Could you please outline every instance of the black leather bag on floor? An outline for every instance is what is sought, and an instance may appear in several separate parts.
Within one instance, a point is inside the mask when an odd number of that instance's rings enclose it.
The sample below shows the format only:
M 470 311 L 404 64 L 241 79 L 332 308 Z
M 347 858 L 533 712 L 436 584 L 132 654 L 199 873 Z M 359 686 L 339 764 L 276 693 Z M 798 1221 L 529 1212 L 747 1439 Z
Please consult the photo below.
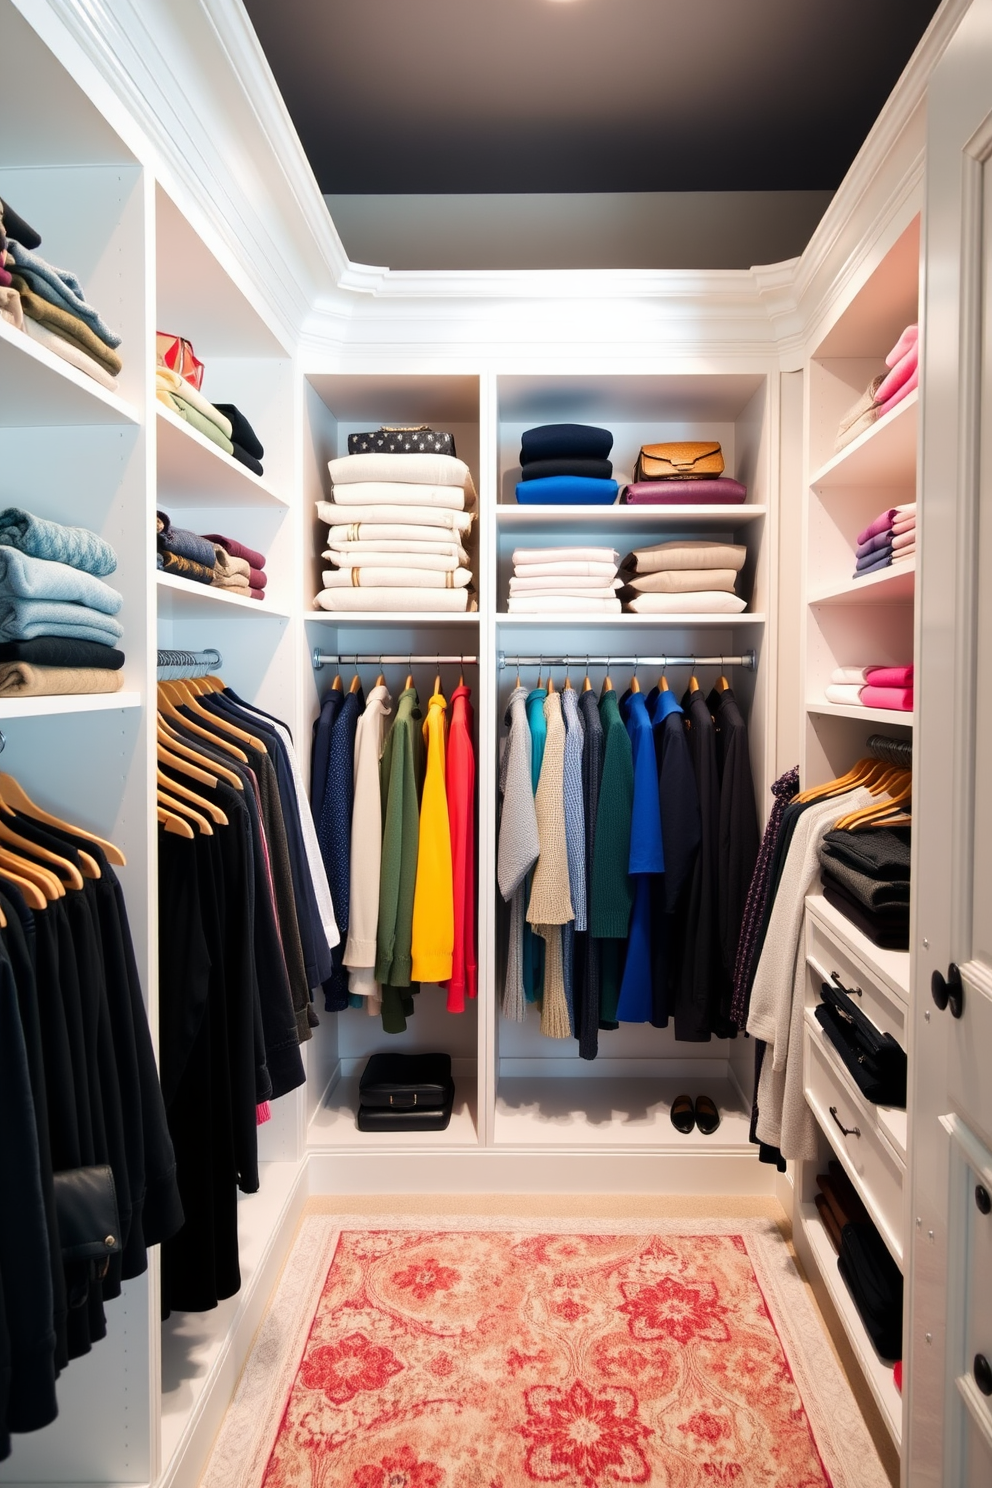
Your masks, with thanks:
M 903 1276 L 874 1225 L 870 1223 L 850 1224 L 842 1229 L 838 1267 L 873 1344 L 882 1359 L 895 1360 L 902 1358 Z
M 824 982 L 821 986 L 822 1002 L 814 1009 L 815 1016 L 861 1091 L 871 1103 L 905 1109 L 907 1089 L 907 1055 L 891 1034 L 882 1034 L 861 1011 L 845 991 Z
M 420 1131 L 445 1129 L 450 1121 L 454 1095 L 450 1056 L 441 1052 L 417 1055 L 381 1053 L 370 1057 L 361 1076 L 359 1087 L 360 1105 L 356 1121 L 360 1130 Z
M 348 453 L 419 453 L 440 454 L 456 456 L 454 437 L 450 432 L 435 431 L 428 426 L 399 427 L 395 426 L 383 426 L 378 431 L 356 432 L 348 436 Z

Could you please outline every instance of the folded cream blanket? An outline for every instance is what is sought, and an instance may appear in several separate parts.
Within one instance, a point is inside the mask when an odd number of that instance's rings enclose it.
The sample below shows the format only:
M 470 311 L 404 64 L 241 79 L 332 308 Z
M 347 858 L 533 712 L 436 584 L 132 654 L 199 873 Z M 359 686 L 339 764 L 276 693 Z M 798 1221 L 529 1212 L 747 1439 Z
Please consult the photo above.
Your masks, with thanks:
M 314 606 L 328 611 L 463 612 L 478 608 L 474 596 L 467 588 L 444 590 L 411 588 L 373 589 L 348 587 L 323 590 L 315 599 Z
M 332 561 L 340 562 L 338 555 L 351 553 L 364 554 L 407 554 L 415 563 L 419 556 L 426 554 L 440 554 L 457 557 L 461 562 L 469 562 L 468 555 L 464 548 L 448 534 L 447 540 L 414 542 L 384 539 L 368 542 L 340 540 L 333 541 L 323 555 Z
M 841 705 L 859 705 L 863 684 L 830 684 L 825 689 L 825 697 L 828 702 Z
M 621 612 L 620 599 L 612 598 L 589 599 L 566 595 L 544 596 L 529 595 L 508 599 L 508 609 L 510 613 L 564 614 L 593 613 L 600 614 Z
M 512 576 L 509 581 L 509 590 L 510 594 L 542 591 L 547 593 L 562 591 L 574 592 L 602 590 L 611 593 L 623 587 L 623 579 L 613 579 L 607 582 L 596 576 L 572 576 L 566 575 L 532 576 L 528 573 Z
M 611 562 L 577 561 L 555 561 L 544 563 L 536 563 L 524 565 L 516 577 L 545 577 L 554 576 L 577 577 L 592 577 L 603 581 L 613 579 L 616 575 L 617 569 L 615 564 Z
M 28 319 L 24 321 L 22 328 L 30 338 L 42 345 L 68 363 L 88 375 L 107 389 L 113 391 L 117 391 L 118 385 L 116 376 L 107 371 L 101 364 L 74 343 L 59 335 L 40 322 Z
M 550 580 L 547 587 L 528 587 L 522 590 L 514 590 L 512 580 L 509 598 L 525 601 L 531 597 L 554 598 L 568 597 L 578 599 L 611 599 L 616 597 L 616 586 L 612 585 L 600 586 L 592 588 L 570 588 L 567 583 L 558 586 Z
M 361 549 L 356 546 L 346 553 L 337 551 L 329 552 L 329 561 L 340 567 L 366 567 L 393 568 L 401 572 L 414 568 L 439 571 L 453 570 L 460 565 L 457 554 L 443 554 L 427 553 L 419 554 L 382 552 L 375 549 Z
M 121 690 L 123 686 L 123 672 L 119 670 L 41 666 L 23 662 L 0 663 L 0 697 L 10 697 L 110 693 Z
M 328 543 L 332 546 L 341 542 L 360 542 L 375 545 L 383 541 L 410 542 L 452 542 L 455 529 L 445 525 L 361 522 L 331 525 L 328 531 Z
M 684 570 L 715 569 L 740 571 L 748 553 L 745 546 L 702 540 L 668 542 L 632 551 L 623 561 L 624 570 L 638 574 L 680 569 Z
M 662 594 L 656 593 L 638 594 L 627 603 L 627 609 L 635 613 L 656 614 L 739 613 L 746 609 L 746 601 L 724 591 L 705 591 L 681 594 Z
M 619 565 L 620 553 L 612 548 L 596 547 L 541 548 L 524 548 L 520 547 L 513 550 L 512 559 L 515 566 L 519 568 L 525 565 L 558 562 L 579 562 L 610 563 L 615 567 Z
M 354 567 L 323 571 L 322 581 L 325 588 L 359 587 L 364 588 L 398 588 L 409 587 L 439 589 L 468 587 L 472 579 L 471 571 L 462 567 L 444 571 L 435 571 L 413 567 L 395 568 Z
M 398 523 L 447 527 L 460 532 L 467 532 L 475 518 L 475 513 L 450 507 L 423 505 L 408 505 L 392 502 L 386 499 L 385 503 L 368 505 L 343 504 L 336 502 L 318 501 L 316 505 L 319 518 L 331 524 L 360 522 L 385 523 Z M 416 488 L 421 497 L 425 488 Z
M 474 502 L 476 494 L 471 472 L 465 462 L 455 457 L 441 454 L 415 453 L 394 454 L 372 452 L 340 457 L 328 461 L 328 468 L 333 485 L 380 484 L 384 485 L 411 484 L 425 487 L 462 489 Z
M 675 569 L 650 573 L 629 579 L 629 587 L 639 592 L 683 594 L 698 591 L 708 591 L 721 590 L 733 593 L 737 574 L 734 569 Z

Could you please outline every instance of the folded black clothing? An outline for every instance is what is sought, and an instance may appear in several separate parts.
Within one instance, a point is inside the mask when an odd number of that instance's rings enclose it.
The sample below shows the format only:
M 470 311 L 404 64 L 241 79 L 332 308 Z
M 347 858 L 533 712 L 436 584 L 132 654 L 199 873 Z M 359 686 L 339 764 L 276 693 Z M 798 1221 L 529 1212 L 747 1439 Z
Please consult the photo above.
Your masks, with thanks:
M 0 643 L 0 663 L 21 662 L 42 666 L 69 668 L 92 668 L 118 670 L 124 666 L 125 656 L 121 651 L 94 641 L 56 636 L 41 636 L 34 639 Z
M 13 239 L 23 247 L 29 250 L 34 250 L 41 246 L 41 237 L 4 199 L 0 198 L 0 209 L 2 209 L 4 231 L 7 237 Z
M 607 459 L 595 459 L 576 457 L 559 457 L 532 461 L 523 466 L 521 477 L 523 481 L 556 476 L 574 476 L 598 479 L 611 479 L 613 472 L 612 462 Z
M 232 442 L 232 456 L 259 477 L 263 475 L 263 467 L 260 461 L 249 453 L 240 445 L 236 442 Z
M 834 829 L 826 833 L 822 843 L 824 851 L 870 877 L 889 880 L 910 878 L 911 829 L 907 826 L 856 831 Z
M 893 911 L 880 912 L 868 910 L 847 894 L 841 885 L 826 875 L 821 875 L 824 899 L 863 932 L 878 948 L 904 951 L 909 949 L 909 917 L 907 905 L 904 914 L 896 916 Z
M 821 868 L 859 902 L 871 910 L 882 910 L 908 905 L 910 894 L 910 882 L 905 879 L 885 879 L 871 877 L 853 868 L 846 862 L 830 857 L 821 848 L 820 855 Z
M 263 459 L 264 449 L 249 421 L 235 404 L 213 403 L 215 407 L 228 419 L 232 426 L 232 440 L 237 448 L 238 444 L 245 452 L 257 460 Z
M 520 459 L 522 467 L 541 459 L 578 458 L 607 459 L 614 445 L 612 432 L 601 428 L 579 424 L 563 423 L 536 427 L 522 433 Z
M 902 1358 L 903 1276 L 875 1226 L 869 1222 L 846 1224 L 842 1230 L 838 1267 L 876 1351 L 886 1361 Z

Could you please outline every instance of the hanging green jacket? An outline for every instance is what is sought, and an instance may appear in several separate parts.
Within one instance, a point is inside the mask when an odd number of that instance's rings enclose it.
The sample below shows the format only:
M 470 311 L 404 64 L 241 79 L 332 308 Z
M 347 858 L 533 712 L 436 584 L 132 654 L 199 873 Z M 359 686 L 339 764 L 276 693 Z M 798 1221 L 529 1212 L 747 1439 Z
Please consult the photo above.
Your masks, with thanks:
M 419 804 L 424 772 L 424 753 L 420 711 L 416 689 L 410 688 L 401 693 L 393 725 L 386 741 L 381 761 L 381 794 L 384 812 L 375 977 L 383 986 L 408 987 L 411 981 L 412 958 L 411 949 L 413 909 L 419 842 Z

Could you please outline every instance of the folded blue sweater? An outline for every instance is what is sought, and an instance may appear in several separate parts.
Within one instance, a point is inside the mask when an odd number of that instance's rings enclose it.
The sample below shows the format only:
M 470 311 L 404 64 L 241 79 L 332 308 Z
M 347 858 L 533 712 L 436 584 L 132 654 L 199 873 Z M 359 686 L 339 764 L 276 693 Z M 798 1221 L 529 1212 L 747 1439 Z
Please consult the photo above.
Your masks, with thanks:
M 65 526 L 12 507 L 0 511 L 0 545 L 9 546 L 38 559 L 53 560 L 101 577 L 116 570 L 117 560 L 114 549 L 95 533 L 82 527 Z
M 123 636 L 123 627 L 109 615 L 84 605 L 58 601 L 0 596 L 0 641 L 30 640 L 44 635 L 93 641 L 112 646 Z
M 50 303 L 82 319 L 105 344 L 114 349 L 120 346 L 122 338 L 107 327 L 94 307 L 86 302 L 83 289 L 78 280 L 71 272 L 57 268 L 15 240 L 9 239 L 8 249 L 19 271 L 33 290 Z
M 119 593 L 101 580 L 81 570 L 62 563 L 36 558 L 9 546 L 0 546 L 0 596 L 73 603 L 86 606 L 109 615 L 115 615 L 122 607 L 123 599 Z
M 521 481 L 516 486 L 516 497 L 519 504 L 612 504 L 616 501 L 619 487 L 615 480 L 560 475 Z

